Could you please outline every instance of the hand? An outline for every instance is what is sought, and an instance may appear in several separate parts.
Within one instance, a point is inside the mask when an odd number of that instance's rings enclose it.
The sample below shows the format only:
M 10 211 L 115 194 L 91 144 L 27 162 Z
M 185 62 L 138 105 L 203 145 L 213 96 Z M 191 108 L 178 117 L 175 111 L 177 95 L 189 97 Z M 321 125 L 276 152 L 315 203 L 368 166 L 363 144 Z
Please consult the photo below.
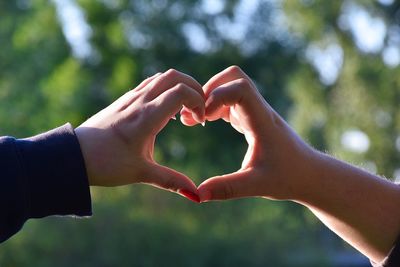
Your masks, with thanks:
M 198 188 L 201 201 L 218 200 L 254 196 L 276 199 L 292 200 L 307 207 L 326 225 L 346 241 L 373 261 L 380 262 L 387 256 L 399 234 L 400 216 L 397 211 L 400 204 L 400 189 L 398 185 L 324 154 L 316 151 L 302 141 L 277 113 L 264 100 L 250 79 L 237 67 L 230 67 L 212 78 L 203 88 L 206 98 L 206 119 L 212 121 L 222 118 L 240 132 L 244 134 L 249 146 L 240 170 L 234 173 L 211 178 L 202 183 Z M 183 108 L 181 120 L 187 125 L 196 125 L 193 112 Z
M 309 162 L 314 152 L 312 148 L 303 142 L 276 112 L 270 106 L 260 94 L 251 80 L 240 68 L 233 66 L 214 76 L 203 88 L 206 98 L 206 120 L 213 121 L 221 118 L 231 124 L 235 129 L 244 134 L 248 144 L 248 148 L 240 170 L 234 173 L 213 177 L 202 183 L 198 188 L 201 201 L 219 200 L 253 196 L 259 196 L 274 199 L 291 199 L 301 191 L 302 177 L 306 176 L 311 168 Z M 181 117 L 183 124 L 192 125 L 197 123 L 189 110 L 183 108 Z
M 164 73 L 157 74 L 147 79 L 134 89 L 128 92 L 102 111 L 95 115 L 78 127 L 75 131 L 80 143 L 86 166 L 90 185 L 107 186 L 115 186 L 136 183 L 146 183 L 167 190 L 180 193 L 194 200 L 198 199 L 197 194 L 197 189 L 193 182 L 186 176 L 169 168 L 159 165 L 154 161 L 153 154 L 156 136 L 175 115 L 184 106 L 191 110 L 196 121 L 202 123 L 205 119 L 205 105 L 204 95 L 201 85 L 192 78 L 175 70 L 170 70 Z

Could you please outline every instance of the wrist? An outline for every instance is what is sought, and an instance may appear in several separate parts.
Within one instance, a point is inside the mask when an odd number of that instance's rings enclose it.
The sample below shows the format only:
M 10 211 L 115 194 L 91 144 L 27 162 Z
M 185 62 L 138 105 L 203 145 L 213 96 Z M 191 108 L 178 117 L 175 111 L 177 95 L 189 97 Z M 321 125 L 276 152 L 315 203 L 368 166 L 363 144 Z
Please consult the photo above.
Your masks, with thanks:
M 82 155 L 86 169 L 88 180 L 89 185 L 93 185 L 93 174 L 91 170 L 91 164 L 89 158 L 90 158 L 88 150 L 89 150 L 87 141 L 88 137 L 85 128 L 81 128 L 79 127 L 74 130 L 74 131 L 79 143 L 81 150 Z
M 329 155 L 313 149 L 309 156 L 308 164 L 305 164 L 307 170 L 304 175 L 300 189 L 295 196 L 294 201 L 299 203 L 308 207 L 314 207 L 328 205 L 335 197 L 337 187 L 342 187 L 347 180 L 342 173 L 343 170 L 348 168 L 347 164 Z M 343 179 L 346 180 L 339 181 Z
M 310 201 L 314 196 L 316 192 L 320 191 L 321 181 L 323 174 L 325 168 L 327 155 L 316 150 L 310 147 L 308 147 L 305 151 L 304 149 L 301 156 L 302 160 L 299 168 L 293 168 L 294 172 L 292 176 L 294 179 L 290 197 L 289 199 L 296 202 L 302 203 Z

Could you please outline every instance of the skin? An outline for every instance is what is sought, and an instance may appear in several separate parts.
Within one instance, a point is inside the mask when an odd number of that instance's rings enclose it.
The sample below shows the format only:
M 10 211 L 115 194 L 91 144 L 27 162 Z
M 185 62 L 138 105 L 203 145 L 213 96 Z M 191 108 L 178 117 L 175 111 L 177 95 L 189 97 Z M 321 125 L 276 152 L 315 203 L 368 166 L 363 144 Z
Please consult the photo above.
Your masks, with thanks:
M 82 149 L 90 185 L 105 186 L 114 186 L 139 183 L 145 183 L 183 195 L 192 200 L 201 202 L 247 197 L 259 197 L 278 200 L 290 200 L 306 206 L 325 224 L 345 240 L 375 262 L 381 262 L 393 245 L 400 228 L 400 215 L 397 211 L 400 204 L 400 188 L 395 184 L 317 151 L 307 145 L 269 105 L 260 94 L 251 80 L 240 68 L 233 66 L 214 76 L 203 88 L 192 78 L 175 70 L 160 73 L 148 79 L 78 127 L 75 131 Z M 181 120 L 185 125 L 192 126 L 202 122 L 223 119 L 244 135 L 249 145 L 240 170 L 234 173 L 213 177 L 205 181 L 197 188 L 187 176 L 154 162 L 153 156 L 155 137 L 178 111 L 181 111 Z
M 191 77 L 172 69 L 164 73 L 159 73 L 147 79 L 135 88 L 121 97 L 112 104 L 92 117 L 75 129 L 82 151 L 84 158 L 90 186 L 115 186 L 139 183 L 144 183 L 173 192 L 179 193 L 195 201 L 199 201 L 196 186 L 188 177 L 181 173 L 161 165 L 154 161 L 153 154 L 156 136 L 183 106 L 187 107 L 197 122 L 202 123 L 205 119 L 205 106 L 204 95 L 201 85 Z
M 317 151 L 304 142 L 291 128 L 271 107 L 260 94 L 252 81 L 240 68 L 233 66 L 214 76 L 203 88 L 206 99 L 206 120 L 211 121 L 222 119 L 230 123 L 233 127 L 244 135 L 248 143 L 248 149 L 240 169 L 234 173 L 213 177 L 202 183 L 198 188 L 201 202 L 248 197 L 259 197 L 278 200 L 290 200 L 303 205 L 309 209 L 327 226 L 355 248 L 375 262 L 381 262 L 391 249 L 400 230 L 400 214 L 398 210 L 400 203 L 400 187 L 386 180 Z M 185 108 L 181 112 L 181 119 L 184 124 L 190 126 L 197 124 L 191 111 Z

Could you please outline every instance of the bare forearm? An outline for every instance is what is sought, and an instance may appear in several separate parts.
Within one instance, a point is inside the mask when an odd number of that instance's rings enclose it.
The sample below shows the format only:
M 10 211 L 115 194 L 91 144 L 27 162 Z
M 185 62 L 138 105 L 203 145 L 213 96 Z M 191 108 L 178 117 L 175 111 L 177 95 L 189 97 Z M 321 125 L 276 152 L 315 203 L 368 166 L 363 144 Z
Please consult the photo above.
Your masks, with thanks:
M 316 153 L 315 170 L 305 178 L 305 189 L 296 201 L 308 207 L 320 220 L 341 237 L 375 262 L 380 262 L 387 255 L 400 231 L 400 214 L 398 210 L 400 206 L 400 187 L 391 182 L 350 165 L 323 154 Z

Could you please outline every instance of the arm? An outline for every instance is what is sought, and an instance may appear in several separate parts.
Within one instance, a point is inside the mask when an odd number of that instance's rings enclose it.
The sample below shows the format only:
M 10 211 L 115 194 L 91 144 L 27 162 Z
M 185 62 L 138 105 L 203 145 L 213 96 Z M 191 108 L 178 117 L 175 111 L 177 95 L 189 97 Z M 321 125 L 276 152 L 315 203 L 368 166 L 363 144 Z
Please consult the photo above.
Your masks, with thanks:
M 154 145 L 156 136 L 168 122 L 184 105 L 193 113 L 199 123 L 205 120 L 204 94 L 200 85 L 191 77 L 174 70 L 170 70 L 147 79 L 134 89 L 128 92 L 112 104 L 85 122 L 74 131 L 70 125 L 65 126 L 31 138 L 18 140 L 10 137 L 0 138 L 0 211 L 0 242 L 4 241 L 21 229 L 26 220 L 53 215 L 68 215 L 87 216 L 91 215 L 91 206 L 89 185 L 106 186 L 113 186 L 140 183 L 146 183 L 170 191 L 178 193 L 194 201 L 198 201 L 197 189 L 193 182 L 185 175 L 156 163 L 153 158 Z
M 87 177 L 84 164 L 79 145 L 71 125 L 65 125 L 49 132 L 33 137 L 25 139 L 17 139 L 10 137 L 0 137 L 0 209 L 1 213 L 0 220 L 0 243 L 6 240 L 21 229 L 26 220 L 33 218 L 39 218 L 51 215 L 66 215 L 91 216 L 91 203 Z
M 399 186 L 381 178 L 355 167 L 322 154 L 316 152 L 318 165 L 315 170 L 316 174 L 309 177 L 309 187 L 304 190 L 303 196 L 298 197 L 296 201 L 308 207 L 317 217 L 342 238 L 375 262 L 381 262 L 388 254 L 399 234 L 400 226 L 399 206 L 400 202 L 400 190 Z
M 252 82 L 238 67 L 231 67 L 213 77 L 204 87 L 206 98 L 206 120 L 223 119 L 231 123 L 234 128 L 244 134 L 249 146 L 240 170 L 234 173 L 210 178 L 198 187 L 201 201 L 218 200 L 254 196 L 258 196 L 270 199 L 291 200 L 306 206 L 331 229 L 349 243 L 375 262 L 381 262 L 393 245 L 400 229 L 400 188 L 392 183 L 355 167 L 318 152 L 306 144 L 268 104 L 261 96 Z M 182 111 L 182 121 L 189 126 L 195 123 L 189 111 Z

